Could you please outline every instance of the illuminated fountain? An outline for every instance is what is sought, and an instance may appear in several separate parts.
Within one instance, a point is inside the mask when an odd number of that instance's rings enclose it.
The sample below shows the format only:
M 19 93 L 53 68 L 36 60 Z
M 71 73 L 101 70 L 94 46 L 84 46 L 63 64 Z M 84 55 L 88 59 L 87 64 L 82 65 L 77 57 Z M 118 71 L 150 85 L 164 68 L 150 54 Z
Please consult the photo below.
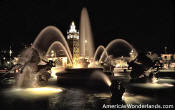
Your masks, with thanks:
M 123 56 L 125 56 L 125 54 L 129 55 L 130 52 L 133 51 L 135 57 L 132 60 L 136 58 L 137 57 L 137 53 L 133 46 L 126 41 L 122 39 L 116 39 L 112 41 L 108 44 L 106 48 L 104 46 L 100 45 L 97 49 L 95 53 L 94 52 L 94 46 L 91 29 L 90 23 L 87 10 L 86 8 L 83 8 L 81 13 L 80 26 L 80 47 L 79 45 L 80 51 L 80 58 L 87 58 L 89 64 L 94 63 L 94 61 L 101 62 L 104 62 L 109 55 L 111 55 L 116 58 Z M 35 48 L 39 53 L 41 58 L 47 59 L 48 56 L 52 49 L 57 54 L 59 54 L 55 56 L 58 57 L 62 50 L 62 56 L 66 56 L 68 58 L 68 62 L 73 65 L 80 61 L 75 62 L 73 61 L 74 57 L 73 59 L 74 54 L 71 53 L 70 48 L 67 41 L 66 42 L 65 38 L 59 29 L 53 26 L 48 26 L 41 31 L 35 40 L 32 46 L 32 48 Z M 71 24 L 73 25 L 75 29 L 74 22 Z M 122 44 L 122 48 L 121 50 L 121 46 Z M 131 60 L 130 58 L 129 61 Z M 92 67 L 94 66 L 89 66 Z
M 47 56 L 51 50 L 55 50 L 57 54 L 57 52 L 61 49 L 66 57 L 68 57 L 69 63 L 71 63 L 73 68 L 74 67 L 73 65 L 75 64 L 76 66 L 77 64 L 78 63 L 73 61 L 74 60 L 73 55 L 75 54 L 71 53 L 70 48 L 68 44 L 68 43 L 63 35 L 59 29 L 53 26 L 49 26 L 45 28 L 39 33 L 39 34 L 35 40 L 32 46 L 32 48 L 34 48 L 40 53 L 40 57 L 46 59 L 47 59 Z M 80 30 L 80 52 L 81 58 L 87 58 L 88 60 L 92 58 L 93 58 L 94 52 L 94 45 L 92 37 L 91 28 L 89 19 L 87 9 L 85 8 L 83 8 L 81 13 Z M 74 26 L 73 28 L 75 28 L 73 21 L 72 25 Z M 55 49 L 58 47 L 59 49 Z M 75 29 L 74 30 L 76 31 Z
M 48 49 L 47 53 L 46 53 L 45 57 L 49 57 L 47 56 L 51 53 L 50 52 L 54 51 L 55 52 L 55 56 L 54 57 L 66 56 L 67 57 L 69 62 L 72 63 L 72 59 L 69 54 L 68 52 L 62 43 L 58 41 L 56 41 L 52 43 Z M 72 55 L 71 54 L 71 56 L 72 56 Z
M 94 54 L 94 44 L 92 34 L 90 23 L 90 22 L 87 10 L 86 8 L 83 8 L 81 12 L 80 25 L 80 55 L 84 57 L 93 58 Z
M 70 64 L 71 63 L 72 65 L 72 55 L 70 51 L 69 47 L 62 33 L 56 27 L 52 26 L 48 26 L 42 30 L 36 38 L 31 48 L 29 48 L 22 53 L 18 63 L 22 66 L 20 68 L 20 66 L 18 67 L 20 71 L 17 72 L 19 73 L 23 73 L 17 75 L 17 83 L 18 87 L 21 87 L 23 85 L 27 85 L 24 83 L 28 82 L 30 85 L 27 86 L 30 87 L 37 87 L 38 80 L 39 74 L 41 77 L 43 73 L 48 73 L 47 70 L 48 66 L 50 69 L 50 66 L 49 65 L 45 65 L 44 69 L 40 69 L 39 67 L 44 67 L 42 66 L 37 66 L 43 61 L 48 60 L 46 56 L 47 56 L 48 52 L 52 49 L 62 50 L 65 56 L 68 58 Z M 47 77 L 47 78 L 40 77 L 43 79 L 47 81 L 48 79 L 47 74 L 43 77 Z M 37 84 L 30 84 L 33 83 L 36 82 L 36 83 Z M 41 58 L 42 60 L 40 60 Z M 36 81 L 35 80 L 36 78 Z
M 42 58 L 46 56 L 46 54 L 49 49 L 49 47 L 55 44 L 54 42 L 57 41 L 61 42 L 59 43 L 55 43 L 61 46 L 64 51 L 68 56 L 69 59 L 72 60 L 72 55 L 69 48 L 68 44 L 64 36 L 61 31 L 57 28 L 53 26 L 49 26 L 45 28 L 44 28 L 39 34 L 36 38 L 32 46 L 32 48 L 34 48 L 40 53 L 40 57 L 42 57 Z
M 127 61 L 128 59 L 128 63 L 129 62 L 133 60 L 137 57 L 138 54 L 134 47 L 129 43 L 126 41 L 122 39 L 117 39 L 113 40 L 106 46 L 105 51 L 104 50 L 99 60 L 99 62 L 104 62 L 105 58 L 107 57 L 106 53 L 107 51 L 108 56 L 111 55 L 113 56 L 111 57 L 115 58 L 113 59 L 118 58 L 122 56 L 126 58 Z M 130 52 L 133 51 L 134 57 L 130 57 Z
M 95 67 L 97 64 L 98 66 L 100 62 L 101 64 L 100 59 L 102 57 L 103 51 L 104 53 L 104 58 L 107 58 L 108 57 L 108 53 L 106 51 L 105 47 L 101 45 L 99 46 L 98 46 L 96 50 L 94 55 L 93 62 L 95 62 Z
M 79 62 L 75 67 L 66 69 L 64 72 L 57 73 L 58 81 L 59 83 L 80 84 L 80 81 L 82 85 L 84 82 L 88 82 L 90 80 L 91 76 L 95 76 L 100 78 L 102 81 L 106 82 L 106 85 L 110 86 L 111 84 L 110 80 L 113 80 L 111 76 L 113 76 L 113 71 L 112 69 L 108 71 L 104 70 L 104 66 L 103 66 L 100 64 L 106 63 L 106 66 L 111 66 L 111 64 L 107 63 L 106 62 L 110 62 L 122 56 L 125 56 L 126 60 L 129 62 L 133 60 L 137 57 L 137 52 L 131 44 L 130 44 L 126 41 L 122 39 L 116 39 L 112 41 L 108 44 L 106 48 L 105 47 L 101 45 L 96 49 L 95 54 L 94 51 L 94 47 L 91 30 L 90 23 L 87 11 L 84 7 L 81 13 L 80 30 L 80 58 L 84 58 L 83 59 L 84 60 L 83 63 L 89 62 L 88 66 L 81 66 L 82 64 L 82 59 L 79 60 Z M 130 53 L 132 52 L 134 57 L 131 57 Z M 113 57 L 110 59 L 111 55 Z M 117 53 L 116 50 L 116 49 L 118 49 Z M 99 71 L 101 72 L 97 72 L 98 71 Z
M 77 49 L 80 49 L 80 56 L 78 50 L 76 52 L 72 52 L 70 48 L 72 48 L 68 41 L 67 42 L 65 38 L 61 31 L 56 27 L 54 26 L 48 26 L 41 31 L 36 38 L 31 47 L 29 52 L 27 51 L 23 52 L 27 55 L 20 57 L 26 62 L 21 63 L 25 68 L 29 67 L 30 69 L 28 70 L 35 70 L 35 72 L 31 71 L 22 71 L 23 75 L 19 75 L 19 81 L 16 81 L 21 84 L 23 84 L 19 82 L 23 82 L 24 78 L 22 77 L 29 75 L 29 76 L 34 74 L 32 73 L 36 73 L 35 77 L 30 76 L 35 79 L 39 78 L 39 73 L 41 77 L 43 73 L 48 73 L 47 64 L 46 64 L 45 68 L 47 68 L 44 70 L 40 70 L 38 65 L 47 63 L 49 60 L 55 61 L 56 65 L 59 65 L 59 61 L 60 59 L 63 64 L 63 68 L 65 68 L 64 72 L 57 71 L 56 69 L 52 69 L 52 72 L 56 73 L 58 79 L 62 79 L 64 76 L 69 77 L 72 79 L 75 78 L 77 81 L 77 78 L 84 80 L 83 78 L 89 78 L 96 70 L 104 72 L 103 71 L 103 66 L 101 66 L 102 63 L 106 63 L 108 65 L 112 65 L 105 62 L 111 61 L 110 62 L 115 60 L 117 58 L 122 56 L 126 56 L 127 60 L 127 61 L 131 61 L 137 57 L 137 52 L 133 47 L 133 46 L 126 41 L 122 39 L 116 39 L 112 41 L 105 47 L 101 45 L 96 49 L 95 54 L 94 51 L 94 44 L 91 29 L 90 22 L 87 10 L 86 8 L 83 8 L 81 13 L 80 26 L 80 47 L 77 42 L 75 46 L 73 43 L 73 48 Z M 71 27 L 68 33 L 70 35 L 68 39 L 70 38 L 70 40 L 78 42 L 79 40 L 79 35 L 78 37 L 79 32 L 76 29 L 74 22 L 72 22 Z M 134 56 L 131 60 L 130 54 L 131 50 L 134 55 Z M 36 57 L 37 58 L 38 58 L 37 62 L 33 62 L 32 59 Z M 105 74 L 101 78 L 105 81 L 106 81 Z M 45 74 L 43 79 L 47 81 L 49 79 L 45 78 L 46 76 L 46 75 Z M 32 55 L 32 52 L 37 53 L 36 55 Z M 36 68 L 36 70 L 34 69 L 32 68 Z M 31 85 L 35 85 L 37 84 L 33 84 Z M 64 63 L 65 61 L 67 64 Z M 113 72 L 112 69 L 111 72 Z M 51 58 L 53 59 L 48 59 Z M 63 61 L 64 58 L 64 62 Z
M 25 87 L 38 87 L 38 79 L 44 80 L 47 81 L 49 76 L 47 75 L 42 75 L 48 73 L 48 66 L 50 70 L 50 62 L 48 62 L 48 57 L 50 52 L 56 54 L 52 56 L 56 57 L 54 59 L 61 57 L 67 57 L 68 67 L 67 65 L 63 66 L 66 68 L 69 67 L 74 67 L 75 63 L 77 66 L 77 62 L 74 62 L 74 59 L 72 54 L 69 47 L 68 43 L 60 30 L 54 26 L 48 26 L 42 30 L 38 35 L 34 41 L 32 46 L 26 50 L 22 53 L 17 66 L 16 68 L 17 72 L 16 71 L 17 75 L 16 82 L 18 87 L 23 87 L 25 84 Z M 89 60 L 88 62 L 87 60 L 93 57 L 93 50 L 94 50 L 92 37 L 91 34 L 90 24 L 87 12 L 88 11 L 84 8 L 82 11 L 81 20 L 81 25 L 80 27 L 82 39 L 80 39 L 80 46 L 82 43 L 83 47 L 85 48 L 80 48 L 83 59 L 89 58 L 86 60 L 82 60 L 83 62 L 88 64 Z M 88 49 L 87 48 L 91 50 L 86 52 L 84 52 Z M 84 42 L 86 42 L 86 45 L 84 45 L 83 46 Z M 42 65 L 44 65 L 44 69 L 43 67 Z M 88 71 L 90 70 L 86 70 L 84 71 Z M 81 65 L 82 63 L 78 64 Z M 86 68 L 88 67 L 87 65 Z
M 39 82 L 38 78 L 43 78 L 39 76 L 46 73 L 51 70 L 51 75 L 56 74 L 57 80 L 59 84 L 63 83 L 64 84 L 68 83 L 72 85 L 80 85 L 87 88 L 84 84 L 95 87 L 95 89 L 101 86 L 106 88 L 111 91 L 112 96 L 112 100 L 116 101 L 121 99 L 123 94 L 125 91 L 120 84 L 120 82 L 114 82 L 116 81 L 113 77 L 113 75 L 106 74 L 105 67 L 106 66 L 112 67 L 116 65 L 116 60 L 121 58 L 128 62 L 135 60 L 138 55 L 137 51 L 135 49 L 131 44 L 126 41 L 122 39 L 114 39 L 105 47 L 102 45 L 98 46 L 94 54 L 94 47 L 90 23 L 87 11 L 84 7 L 81 13 L 80 30 L 80 54 L 79 58 L 74 56 L 71 52 L 70 46 L 61 32 L 58 28 L 53 26 L 49 26 L 43 29 L 36 38 L 32 46 L 22 53 L 18 63 L 23 66 L 18 69 L 22 72 L 19 72 L 16 82 L 18 87 L 27 87 L 22 89 L 20 88 L 15 88 L 8 92 L 8 94 L 16 95 L 22 97 L 32 98 L 36 96 L 40 96 L 44 97 L 59 93 L 63 91 L 63 89 L 55 87 L 47 87 L 41 88 Z M 149 90 L 157 88 L 170 88 L 174 86 L 170 84 L 158 84 L 156 79 L 153 79 L 153 83 L 137 84 L 132 85 L 135 90 L 134 86 L 142 88 L 148 88 Z M 51 66 L 51 69 L 47 63 L 48 60 L 53 60 L 58 66 L 62 65 L 64 69 L 63 70 L 59 68 L 59 71 Z M 42 66 L 39 65 L 45 65 L 44 69 L 38 69 Z M 48 79 L 44 76 L 45 82 L 47 83 Z M 128 98 L 125 93 L 125 101 Z M 113 69 L 109 70 L 112 74 Z M 82 66 L 83 64 L 87 64 L 87 66 Z M 74 28 L 75 30 L 75 26 L 73 24 Z M 59 64 L 61 62 L 64 64 Z
M 38 77 L 38 74 L 33 74 L 36 70 L 37 72 L 37 65 L 40 61 L 40 59 L 39 55 L 37 51 L 31 48 L 29 48 L 27 49 L 21 53 L 21 57 L 20 57 L 18 62 L 19 66 L 16 67 L 18 68 L 17 71 L 19 73 L 23 73 L 21 74 L 17 74 L 16 79 L 16 86 L 19 87 L 37 87 L 38 85 L 36 78 Z M 26 66 L 23 66 L 24 65 Z

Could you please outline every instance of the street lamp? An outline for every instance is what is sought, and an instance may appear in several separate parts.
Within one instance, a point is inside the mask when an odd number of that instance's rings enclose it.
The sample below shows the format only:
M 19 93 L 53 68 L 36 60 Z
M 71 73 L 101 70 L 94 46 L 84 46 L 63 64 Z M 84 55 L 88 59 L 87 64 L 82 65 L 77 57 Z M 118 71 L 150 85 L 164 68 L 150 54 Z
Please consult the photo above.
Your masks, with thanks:
M 51 50 L 51 57 L 54 57 L 55 55 L 55 54 L 54 50 Z
M 134 58 L 134 50 L 130 50 L 132 51 L 129 53 L 131 58 Z
M 11 58 L 12 53 L 13 53 L 11 49 L 10 48 L 9 54 Z
M 12 53 L 11 47 L 10 45 L 9 56 L 10 54 L 10 60 L 9 64 L 11 67 L 11 58 L 13 51 Z
M 167 47 L 165 45 L 164 50 L 165 48 L 165 55 L 167 52 Z

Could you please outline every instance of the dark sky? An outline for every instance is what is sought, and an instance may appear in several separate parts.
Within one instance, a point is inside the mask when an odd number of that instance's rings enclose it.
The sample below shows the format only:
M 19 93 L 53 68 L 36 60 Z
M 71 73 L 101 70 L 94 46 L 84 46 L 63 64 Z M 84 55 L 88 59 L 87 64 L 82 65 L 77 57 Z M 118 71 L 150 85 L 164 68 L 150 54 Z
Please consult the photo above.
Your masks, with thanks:
M 24 43 L 32 43 L 39 32 L 45 27 L 49 25 L 53 25 L 59 28 L 63 33 L 66 37 L 66 31 L 67 31 L 72 20 L 74 20 L 77 25 L 79 25 L 79 20 L 82 7 L 86 6 L 88 10 L 91 22 L 95 43 L 96 46 L 101 44 L 106 45 L 112 40 L 118 38 L 122 38 L 126 40 L 139 50 L 151 50 L 157 52 L 164 49 L 166 45 L 170 51 L 175 50 L 174 43 L 174 5 L 173 1 L 167 0 L 103 0 L 90 0 L 52 0 L 4 0 L 0 0 L 0 44 L 1 48 L 7 48 L 11 43 L 14 48 L 18 48 Z

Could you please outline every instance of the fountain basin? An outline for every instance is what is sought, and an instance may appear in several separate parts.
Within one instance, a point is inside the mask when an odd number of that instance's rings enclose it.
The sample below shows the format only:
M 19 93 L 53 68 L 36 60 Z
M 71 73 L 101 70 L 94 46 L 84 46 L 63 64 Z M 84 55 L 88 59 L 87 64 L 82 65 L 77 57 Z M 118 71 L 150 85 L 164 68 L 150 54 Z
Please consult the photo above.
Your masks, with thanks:
M 96 77 L 92 77 L 92 76 L 95 71 L 99 71 L 103 72 L 103 68 L 73 68 L 69 69 L 65 69 L 65 71 L 57 73 L 56 72 L 57 80 L 58 84 L 64 85 L 75 86 L 83 87 L 92 88 L 101 89 L 108 88 L 108 84 L 107 86 L 106 83 L 101 79 Z
M 174 79 L 175 75 L 175 70 L 171 69 L 173 70 L 161 70 L 156 74 L 158 78 L 159 77 L 173 77 Z

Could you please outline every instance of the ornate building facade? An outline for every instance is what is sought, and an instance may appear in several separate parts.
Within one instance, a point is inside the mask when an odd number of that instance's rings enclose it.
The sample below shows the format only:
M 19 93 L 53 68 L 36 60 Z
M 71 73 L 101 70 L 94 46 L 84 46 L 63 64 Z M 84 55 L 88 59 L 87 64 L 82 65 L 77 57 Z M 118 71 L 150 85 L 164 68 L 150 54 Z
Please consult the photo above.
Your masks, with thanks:
M 70 26 L 70 28 L 68 32 L 67 33 L 67 39 L 69 46 L 71 52 L 73 57 L 73 63 L 77 62 L 77 61 L 79 57 L 79 31 L 76 30 L 76 27 L 74 21 L 73 21 Z

